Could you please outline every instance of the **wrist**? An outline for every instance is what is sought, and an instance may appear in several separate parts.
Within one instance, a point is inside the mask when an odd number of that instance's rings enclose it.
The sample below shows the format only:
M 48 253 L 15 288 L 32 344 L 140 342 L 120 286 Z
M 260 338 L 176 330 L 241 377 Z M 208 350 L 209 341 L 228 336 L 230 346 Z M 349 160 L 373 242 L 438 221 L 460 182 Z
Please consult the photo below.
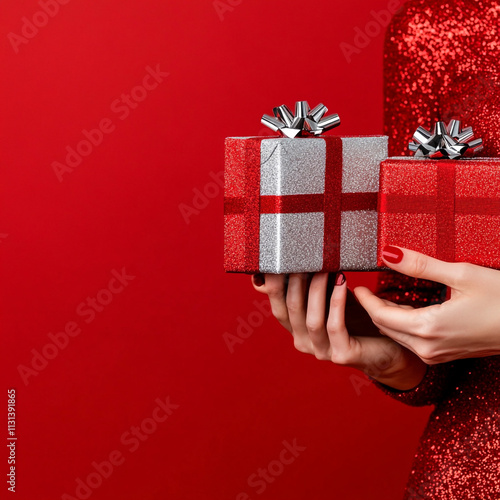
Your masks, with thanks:
M 420 358 L 410 351 L 402 348 L 399 359 L 395 361 L 390 368 L 372 377 L 376 381 L 396 390 L 403 391 L 407 391 L 413 389 L 420 384 L 427 372 L 428 366 Z

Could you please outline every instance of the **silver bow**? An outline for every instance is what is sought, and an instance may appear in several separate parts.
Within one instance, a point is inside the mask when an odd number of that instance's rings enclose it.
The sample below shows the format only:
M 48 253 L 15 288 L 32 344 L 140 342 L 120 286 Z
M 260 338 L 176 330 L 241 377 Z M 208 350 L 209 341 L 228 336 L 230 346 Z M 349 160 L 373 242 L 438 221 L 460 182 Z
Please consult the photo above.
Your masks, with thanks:
M 409 149 L 415 153 L 415 157 L 423 157 L 435 159 L 455 159 L 464 156 L 472 156 L 477 152 L 483 149 L 482 143 L 482 139 L 471 140 L 475 137 L 471 126 L 462 130 L 460 120 L 456 119 L 452 119 L 447 126 L 444 122 L 437 122 L 432 133 L 423 127 L 419 127 L 413 136 L 413 140 L 409 144 Z
M 338 114 L 334 114 L 327 117 L 323 118 L 328 109 L 322 104 L 319 104 L 311 111 L 307 101 L 297 101 L 295 107 L 295 113 L 294 115 L 286 105 L 273 108 L 274 117 L 264 114 L 260 122 L 275 131 L 289 138 L 308 136 L 319 136 L 324 132 L 340 125 L 340 118 Z

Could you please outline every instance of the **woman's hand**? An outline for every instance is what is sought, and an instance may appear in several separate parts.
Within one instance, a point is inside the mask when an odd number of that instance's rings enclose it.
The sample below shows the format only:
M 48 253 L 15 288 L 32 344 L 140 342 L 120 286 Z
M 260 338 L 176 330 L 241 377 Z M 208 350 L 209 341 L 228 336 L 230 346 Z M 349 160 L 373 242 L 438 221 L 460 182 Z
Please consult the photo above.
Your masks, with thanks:
M 357 368 L 384 384 L 399 390 L 407 390 L 417 386 L 425 374 L 427 366 L 414 354 L 389 338 L 380 335 L 368 316 L 355 300 L 347 301 L 348 293 L 345 277 L 342 273 L 338 274 L 328 303 L 329 274 L 325 273 L 317 273 L 312 278 L 307 274 L 278 275 L 271 274 L 256 275 L 253 280 L 255 289 L 268 295 L 273 314 L 278 320 L 293 336 L 295 348 L 302 352 L 312 354 L 318 359 L 331 361 L 336 364 Z M 345 322 L 346 300 L 349 304 L 348 311 L 355 320 L 353 324 L 356 329 L 349 334 Z M 330 275 L 330 282 L 335 275 Z
M 358 286 L 353 292 L 381 332 L 417 354 L 426 364 L 436 364 L 463 358 L 480 357 L 500 354 L 500 271 L 465 263 L 447 263 L 410 250 L 387 246 L 384 250 L 383 257 L 387 266 L 399 272 L 413 277 L 431 280 L 447 285 L 451 288 L 451 299 L 443 303 L 419 309 L 408 309 L 380 299 L 366 288 Z

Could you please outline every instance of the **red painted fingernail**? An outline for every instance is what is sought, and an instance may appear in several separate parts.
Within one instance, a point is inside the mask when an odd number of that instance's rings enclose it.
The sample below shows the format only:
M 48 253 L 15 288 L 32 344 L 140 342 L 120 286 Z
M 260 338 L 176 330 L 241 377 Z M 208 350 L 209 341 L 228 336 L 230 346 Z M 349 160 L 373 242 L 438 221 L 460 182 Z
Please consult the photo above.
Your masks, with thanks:
M 265 284 L 265 279 L 264 275 L 260 274 L 257 274 L 253 275 L 253 282 L 255 286 L 259 287 Z
M 341 272 L 337 273 L 335 284 L 336 286 L 340 286 L 344 284 L 346 280 L 346 279 L 345 275 Z
M 404 255 L 402 251 L 398 248 L 393 246 L 387 245 L 386 245 L 382 251 L 382 255 L 383 259 L 390 263 L 395 264 L 399 264 L 402 260 Z

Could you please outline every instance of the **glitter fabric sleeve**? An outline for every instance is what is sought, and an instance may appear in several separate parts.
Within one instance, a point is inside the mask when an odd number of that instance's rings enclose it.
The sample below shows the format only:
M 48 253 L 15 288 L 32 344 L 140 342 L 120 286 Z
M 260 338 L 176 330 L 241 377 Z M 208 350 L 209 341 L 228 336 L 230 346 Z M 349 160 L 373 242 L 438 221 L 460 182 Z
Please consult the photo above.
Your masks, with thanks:
M 454 363 L 445 363 L 441 364 L 428 366 L 426 374 L 420 383 L 414 388 L 410 390 L 404 391 L 397 390 L 374 380 L 373 383 L 387 395 L 405 404 L 412 406 L 421 406 L 437 404 L 446 394 L 448 388 L 453 374 Z

